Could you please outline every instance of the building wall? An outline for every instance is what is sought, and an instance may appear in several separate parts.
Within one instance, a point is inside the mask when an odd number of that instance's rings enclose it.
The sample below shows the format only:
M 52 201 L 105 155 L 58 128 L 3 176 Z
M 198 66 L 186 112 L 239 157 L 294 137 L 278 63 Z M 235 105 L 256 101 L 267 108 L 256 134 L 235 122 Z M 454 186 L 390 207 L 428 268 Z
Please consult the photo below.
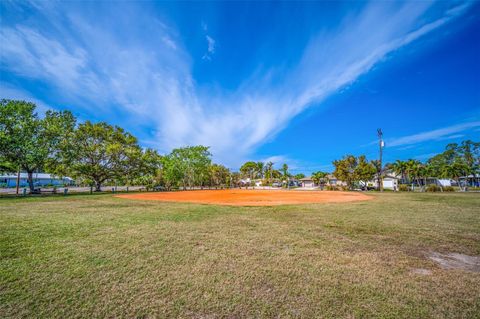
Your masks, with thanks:
M 302 187 L 314 187 L 314 182 L 312 181 L 302 181 Z
M 35 179 L 34 177 L 33 181 L 35 186 L 38 187 L 44 187 L 48 185 L 52 185 L 56 186 L 61 185 L 73 185 L 74 183 L 73 181 L 65 179 Z M 8 178 L 6 179 L 0 179 L 0 183 L 2 184 L 6 183 L 6 187 L 7 187 L 11 188 L 16 187 L 17 179 L 15 178 Z M 28 187 L 28 180 L 25 178 L 20 178 L 20 181 L 19 186 L 22 187 Z

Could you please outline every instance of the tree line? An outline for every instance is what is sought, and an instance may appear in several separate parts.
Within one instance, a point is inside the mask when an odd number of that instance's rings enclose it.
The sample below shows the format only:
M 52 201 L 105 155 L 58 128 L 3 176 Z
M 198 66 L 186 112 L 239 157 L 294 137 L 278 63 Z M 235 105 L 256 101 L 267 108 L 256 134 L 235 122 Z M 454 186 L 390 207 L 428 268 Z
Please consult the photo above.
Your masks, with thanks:
M 100 192 L 103 183 L 114 181 L 119 184 L 130 185 L 143 185 L 151 188 L 159 186 L 169 189 L 176 187 L 189 188 L 195 185 L 221 187 L 234 182 L 235 175 L 222 165 L 212 163 L 209 148 L 204 146 L 192 146 L 174 149 L 170 154 L 161 155 L 154 149 L 140 147 L 137 138 L 120 127 L 110 125 L 104 122 L 94 123 L 87 121 L 80 124 L 70 111 L 47 111 L 42 119 L 35 111 L 36 107 L 34 103 L 5 99 L 0 101 L 0 171 L 9 173 L 26 172 L 30 191 L 34 192 L 33 172 L 44 171 L 59 177 L 68 176 L 75 178 L 80 184 L 90 185 Z
M 467 180 L 462 183 L 461 178 L 465 178 L 470 181 L 471 184 L 478 183 L 480 174 L 480 142 L 475 142 L 470 140 L 466 140 L 459 143 L 451 143 L 446 146 L 445 151 L 430 158 L 424 162 L 414 159 L 404 160 L 406 161 L 398 160 L 392 163 L 388 163 L 382 168 L 378 160 L 373 160 L 369 162 L 364 155 L 359 156 L 347 155 L 340 159 L 333 162 L 335 168 L 333 175 L 338 179 L 346 183 L 347 187 L 351 189 L 362 184 L 366 186 L 368 182 L 373 180 L 379 177 L 379 181 L 389 172 L 401 177 L 400 183 L 410 185 L 413 190 L 416 186 L 421 187 L 424 191 L 429 179 L 449 179 L 454 180 L 463 191 L 468 184 Z M 326 174 L 321 171 L 320 174 Z
M 212 187 L 219 188 L 252 184 L 256 180 L 262 180 L 262 185 L 271 185 L 275 182 L 289 183 L 290 179 L 298 180 L 306 176 L 302 174 L 291 175 L 287 164 L 283 164 L 279 169 L 274 168 L 274 162 L 249 161 L 243 164 L 238 172 L 234 172 L 222 165 L 212 162 L 209 147 L 200 145 L 173 149 L 169 154 L 161 155 L 154 149 L 140 147 L 137 138 L 118 126 L 113 126 L 104 122 L 94 123 L 87 121 L 80 123 L 70 111 L 47 111 L 43 118 L 39 117 L 34 103 L 5 99 L 0 101 L 0 171 L 9 173 L 26 172 L 30 191 L 34 192 L 33 173 L 37 171 L 44 171 L 59 177 L 69 176 L 76 179 L 79 184 L 90 185 L 98 192 L 107 181 L 125 185 L 141 185 L 151 188 L 159 187 L 168 190 L 177 188 L 186 189 L 197 187 Z M 332 162 L 335 168 L 331 176 L 326 172 L 320 171 L 312 173 L 312 180 L 323 189 L 332 175 L 339 180 L 345 182 L 348 188 L 352 189 L 360 184 L 366 185 L 376 177 L 379 181 L 389 170 L 402 177 L 402 183 L 425 186 L 428 178 L 447 178 L 455 180 L 461 186 L 460 177 L 471 175 L 477 180 L 480 173 L 480 143 L 468 140 L 458 144 L 449 144 L 443 153 L 436 155 L 423 163 L 417 160 L 397 161 L 381 167 L 380 162 L 376 160 L 368 161 L 365 156 L 346 155 L 341 159 Z

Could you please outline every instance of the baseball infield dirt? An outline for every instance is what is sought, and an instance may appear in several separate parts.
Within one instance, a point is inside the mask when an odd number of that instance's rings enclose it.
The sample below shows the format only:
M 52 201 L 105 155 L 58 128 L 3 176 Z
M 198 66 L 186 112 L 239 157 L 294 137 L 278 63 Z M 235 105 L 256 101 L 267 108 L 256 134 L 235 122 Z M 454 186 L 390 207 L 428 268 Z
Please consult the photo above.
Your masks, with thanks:
M 241 206 L 269 206 L 294 204 L 317 203 L 347 202 L 360 201 L 372 199 L 372 197 L 358 192 L 322 191 L 269 190 L 256 190 L 228 189 L 226 190 L 200 190 L 186 191 L 164 192 L 136 193 L 117 195 L 117 197 L 122 198 L 142 200 L 152 200 L 170 202 L 186 202 L 206 204 Z

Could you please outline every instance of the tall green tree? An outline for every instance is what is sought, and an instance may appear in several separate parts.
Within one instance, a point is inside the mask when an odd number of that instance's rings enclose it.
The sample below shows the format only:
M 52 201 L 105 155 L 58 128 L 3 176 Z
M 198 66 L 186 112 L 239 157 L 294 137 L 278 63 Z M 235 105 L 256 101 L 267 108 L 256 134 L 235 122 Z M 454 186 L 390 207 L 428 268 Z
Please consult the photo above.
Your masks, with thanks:
M 134 149 L 128 162 L 128 166 L 126 168 L 126 175 L 119 180 L 126 185 L 144 185 L 148 190 L 158 186 L 162 185 L 162 157 L 156 150 L 148 149 L 142 152 L 138 152 L 138 150 Z
M 13 100 L 0 100 L 0 159 L 16 170 L 22 170 L 26 172 L 30 191 L 34 192 L 33 173 L 38 170 L 48 170 L 54 173 L 61 173 L 61 166 L 57 160 L 62 149 L 70 149 L 69 143 L 72 139 L 68 137 L 74 129 L 76 120 L 70 112 L 66 111 L 47 111 L 44 118 L 40 118 L 35 111 L 36 105 L 29 102 Z M 57 169 L 55 169 L 55 163 L 57 163 Z
M 415 188 L 415 184 L 419 185 L 419 179 L 421 176 L 422 168 L 422 164 L 419 160 L 409 159 L 406 163 L 406 172 L 408 179 L 411 184 L 413 191 Z
M 211 183 L 215 188 L 222 187 L 228 183 L 230 171 L 225 166 L 218 164 L 212 164 L 210 167 L 210 177 Z
M 265 164 L 266 163 L 259 161 L 256 163 L 257 167 L 257 177 L 263 179 L 264 177 L 264 172 Z
M 103 183 L 108 179 L 115 180 L 120 180 L 126 177 L 131 180 L 142 169 L 141 162 L 141 150 L 135 137 L 117 126 L 112 126 L 104 122 L 95 123 L 87 122 L 80 124 L 75 132 L 75 145 L 73 154 L 70 152 L 63 156 L 68 164 L 70 176 L 71 175 L 93 183 L 95 187 L 95 191 L 100 191 Z
M 442 166 L 441 177 L 452 179 L 456 181 L 461 190 L 465 190 L 465 185 L 462 185 L 460 178 L 467 175 L 470 169 L 467 163 L 461 159 L 459 159 L 453 162 L 453 163 Z
M 328 183 L 328 175 L 330 175 L 326 172 L 319 171 L 312 173 L 312 180 L 313 180 L 315 184 L 319 185 L 321 190 L 323 190 L 325 185 Z
M 230 187 L 236 187 L 239 185 L 241 177 L 241 174 L 238 172 L 231 172 L 228 177 L 228 181 L 227 182 Z
M 389 165 L 391 169 L 392 169 L 394 173 L 401 176 L 402 182 L 406 183 L 407 173 L 407 165 L 406 161 L 398 160 L 395 161 L 395 162 Z
M 460 156 L 467 167 L 468 168 L 467 175 L 469 174 L 473 175 L 474 180 L 477 180 L 480 173 L 480 142 L 474 142 L 470 140 L 464 140 L 458 148 L 458 151 Z
M 301 178 L 305 178 L 305 174 L 301 173 L 299 173 L 295 175 L 294 178 L 298 180 L 303 179 Z
M 356 157 L 352 155 L 345 155 L 342 159 L 333 161 L 335 168 L 333 174 L 337 179 L 342 181 L 346 183 L 348 188 L 353 189 L 356 179 L 355 173 L 355 169 L 358 163 L 358 161 Z
M 209 168 L 211 164 L 211 154 L 209 151 L 209 147 L 200 145 L 196 146 L 191 146 L 174 149 L 170 154 L 173 164 L 177 166 L 176 169 L 180 171 L 182 176 L 181 182 L 184 190 L 188 187 L 192 188 L 195 184 L 202 186 L 204 182 L 209 175 Z
M 273 178 L 273 167 L 274 163 L 270 161 L 266 163 L 265 168 L 265 177 L 267 184 L 270 184 Z
M 281 169 L 283 176 L 283 178 L 287 178 L 289 175 L 288 170 L 289 168 L 287 164 L 283 164 Z
M 384 170 L 382 166 L 382 164 L 380 160 L 373 160 L 370 162 L 373 167 L 374 167 L 375 171 L 376 178 L 377 182 L 377 190 L 379 190 L 379 191 L 383 190 L 383 184 L 382 186 L 384 174 Z M 365 187 L 367 186 L 366 184 Z
M 245 163 L 240 167 L 240 171 L 243 177 L 246 178 L 250 178 L 252 182 L 255 178 L 256 178 L 258 169 L 257 163 L 252 161 L 249 161 Z
M 163 186 L 168 190 L 178 186 L 182 180 L 184 175 L 182 168 L 181 163 L 178 158 L 171 155 L 173 154 L 169 154 L 162 157 L 161 161 L 162 167 L 160 173 L 160 181 Z
M 374 178 L 375 174 L 381 174 L 381 168 L 379 171 L 378 167 L 375 167 L 375 164 L 371 162 L 368 162 L 365 156 L 363 155 L 362 155 L 358 157 L 357 164 L 354 170 L 354 175 L 356 180 L 363 182 L 366 190 L 368 183 L 368 182 L 372 180 Z M 379 178 L 378 183 L 379 183 L 383 182 Z

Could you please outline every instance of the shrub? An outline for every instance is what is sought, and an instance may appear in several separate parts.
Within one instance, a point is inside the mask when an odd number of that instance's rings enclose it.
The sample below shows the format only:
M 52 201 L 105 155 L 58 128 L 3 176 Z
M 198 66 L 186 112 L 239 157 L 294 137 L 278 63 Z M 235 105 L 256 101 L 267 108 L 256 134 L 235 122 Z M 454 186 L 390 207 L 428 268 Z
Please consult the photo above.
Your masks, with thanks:
M 398 190 L 403 192 L 407 192 L 410 191 L 410 187 L 408 185 L 402 184 L 398 186 Z
M 450 186 L 445 186 L 444 188 L 443 186 L 443 191 L 446 192 L 453 192 L 455 191 L 454 187 Z
M 430 184 L 426 189 L 427 192 L 440 192 L 441 190 L 441 189 L 438 185 L 434 184 Z
M 334 185 L 327 185 L 325 188 L 326 190 L 331 191 L 337 191 L 339 190 L 338 186 Z

